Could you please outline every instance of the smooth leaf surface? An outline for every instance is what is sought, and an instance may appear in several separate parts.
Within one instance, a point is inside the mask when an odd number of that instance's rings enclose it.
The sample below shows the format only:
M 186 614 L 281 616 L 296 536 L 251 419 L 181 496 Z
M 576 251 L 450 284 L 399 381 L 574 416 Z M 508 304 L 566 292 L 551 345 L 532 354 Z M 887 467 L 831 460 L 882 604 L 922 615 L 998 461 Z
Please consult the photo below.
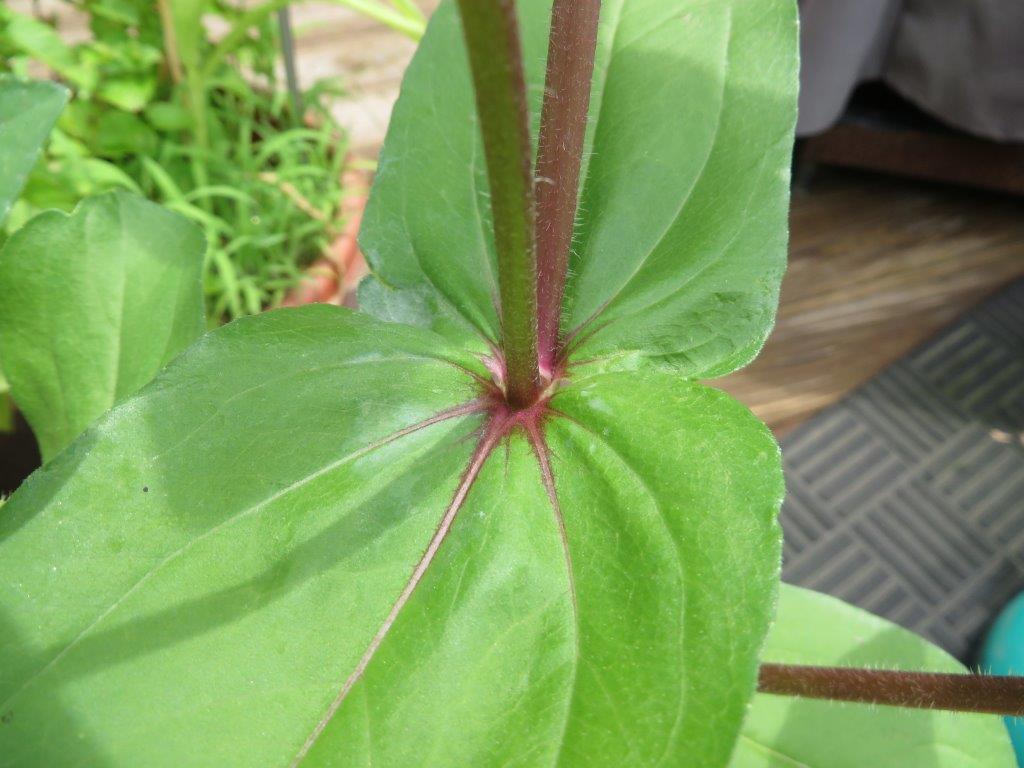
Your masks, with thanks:
M 438 357 L 434 339 L 330 308 L 314 307 L 240 321 L 203 338 L 143 391 L 114 410 L 16 492 L 0 517 L 0 569 L 6 584 L 0 616 L 0 712 L 0 752 L 10 764 L 83 765 L 286 765 L 378 624 L 426 543 L 472 448 L 470 419 L 455 420 L 402 437 L 399 431 L 474 396 L 467 374 Z
M 577 361 L 639 354 L 695 377 L 719 376 L 747 363 L 760 348 L 773 323 L 786 256 L 790 166 L 797 90 L 797 18 L 795 4 L 784 0 L 705 2 L 625 2 L 615 18 L 614 42 L 596 66 L 601 85 L 585 185 L 581 197 L 581 218 L 570 265 L 565 324 Z
M 585 175 L 563 330 L 571 336 L 576 361 L 611 357 L 627 367 L 640 355 L 695 377 L 721 374 L 749 362 L 772 326 L 786 250 L 789 164 L 795 113 L 796 75 L 796 8 L 789 0 L 709 0 L 624 2 L 612 0 L 603 4 L 593 88 Z M 498 338 L 494 298 L 496 285 L 486 176 L 463 43 L 454 8 L 446 4 L 436 13 L 409 70 L 389 130 L 360 241 L 379 282 L 370 311 L 438 328 L 460 315 L 466 328 L 493 342 Z M 544 0 L 519 2 L 527 82 L 536 126 L 543 85 L 549 3 Z
M 578 589 L 580 658 L 566 739 L 566 765 L 718 765 L 725 764 L 756 677 L 757 656 L 770 616 L 778 578 L 781 533 L 775 521 L 784 494 L 779 451 L 768 429 L 744 408 L 716 389 L 682 383 L 673 375 L 648 372 L 642 375 L 617 373 L 580 379 L 555 395 L 552 408 L 568 418 L 552 420 L 548 433 Z
M 775 521 L 782 494 L 778 449 L 766 428 L 722 393 L 660 374 L 614 374 L 581 379 L 556 394 L 546 437 L 566 536 L 563 543 L 530 448 L 520 434 L 484 471 L 433 572 L 426 577 L 364 675 L 310 754 L 313 765 L 358 766 L 714 766 L 726 763 L 756 677 L 757 652 L 768 623 L 777 577 L 780 534 Z M 566 551 L 571 562 L 572 586 L 565 579 Z M 652 452 L 649 440 L 669 449 Z
M 994 716 L 803 700 L 759 694 L 755 697 L 732 762 L 732 768 L 858 768 L 887 765 L 905 768 L 1014 768 L 1016 763 L 1002 719 Z M 780 663 L 882 668 L 937 672 L 966 672 L 962 665 L 945 652 L 916 635 L 889 622 L 830 597 L 784 584 L 780 591 L 778 617 L 765 645 L 764 660 Z
M 53 457 L 97 417 L 150 380 L 159 368 L 201 334 L 204 328 L 201 275 L 205 247 L 201 231 L 186 219 L 133 195 L 117 192 L 85 200 L 70 216 L 53 210 L 37 216 L 8 240 L 0 254 L 0 353 L 12 395 L 35 432 L 45 461 Z
M 5 75 L 0 75 L 0 225 L 4 220 L 12 205 L 19 195 L 27 177 L 37 159 L 44 142 L 67 100 L 67 90 L 53 83 L 24 81 Z
M 120 405 L 16 493 L 0 518 L 0 579 L 15 586 L 3 599 L 0 686 L 0 751 L 20 760 L 40 755 L 56 766 L 73 760 L 121 765 L 286 765 L 300 756 L 307 765 L 527 766 L 724 765 L 757 674 L 756 655 L 768 623 L 780 552 L 776 515 L 782 491 L 778 451 L 765 427 L 725 395 L 664 373 L 619 373 L 579 378 L 555 395 L 542 464 L 522 431 L 515 431 L 485 460 L 439 549 L 399 611 L 391 613 L 458 492 L 485 417 L 469 411 L 479 394 L 476 357 L 447 347 L 437 336 L 328 307 L 281 311 L 237 322 L 203 338 L 139 394 Z M 545 465 L 551 470 L 565 537 L 545 482 Z

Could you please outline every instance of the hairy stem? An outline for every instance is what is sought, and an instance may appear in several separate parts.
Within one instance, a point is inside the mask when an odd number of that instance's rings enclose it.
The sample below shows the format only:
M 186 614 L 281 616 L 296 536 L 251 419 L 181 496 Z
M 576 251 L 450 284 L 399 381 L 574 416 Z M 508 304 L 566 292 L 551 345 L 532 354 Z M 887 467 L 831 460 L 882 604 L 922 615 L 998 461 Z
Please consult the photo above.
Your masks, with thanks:
M 541 120 L 535 187 L 537 206 L 536 237 L 538 266 L 537 281 L 538 307 L 538 352 L 541 368 L 550 374 L 558 353 L 561 312 L 579 193 L 579 177 L 589 104 L 596 45 L 600 0 L 555 0 L 550 33 L 545 90 Z
M 760 669 L 758 689 L 762 693 L 906 707 L 995 714 L 1009 716 L 1024 716 L 1024 677 L 995 676 L 968 674 L 923 673 L 869 669 L 763 664 Z
M 534 204 L 531 165 L 531 148 L 518 27 L 513 0 L 458 0 L 474 84 L 488 172 L 498 268 L 503 351 L 505 356 L 507 396 L 512 406 L 523 406 L 532 402 L 538 392 L 536 270 L 536 256 L 534 244 Z

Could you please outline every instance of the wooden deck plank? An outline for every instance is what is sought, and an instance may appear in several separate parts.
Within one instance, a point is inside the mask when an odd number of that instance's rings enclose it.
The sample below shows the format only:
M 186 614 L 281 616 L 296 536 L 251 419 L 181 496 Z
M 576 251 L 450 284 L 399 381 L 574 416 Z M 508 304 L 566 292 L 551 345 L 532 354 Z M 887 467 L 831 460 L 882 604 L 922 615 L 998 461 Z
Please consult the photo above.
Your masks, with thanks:
M 784 283 L 777 326 L 758 359 L 751 366 L 716 383 L 746 403 L 780 435 L 835 401 L 923 341 L 999 287 L 1024 274 L 1024 210 L 1019 199 L 856 172 L 822 169 L 807 185 L 793 192 L 790 262 Z

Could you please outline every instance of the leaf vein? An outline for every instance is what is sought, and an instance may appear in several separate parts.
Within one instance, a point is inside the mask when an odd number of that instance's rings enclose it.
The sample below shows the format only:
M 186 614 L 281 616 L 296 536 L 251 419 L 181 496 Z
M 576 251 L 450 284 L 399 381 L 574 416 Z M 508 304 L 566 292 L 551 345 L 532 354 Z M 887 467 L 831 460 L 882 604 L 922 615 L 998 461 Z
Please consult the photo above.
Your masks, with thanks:
M 439 551 L 483 466 L 504 435 L 505 425 L 498 420 L 491 419 L 477 445 L 454 495 L 426 549 L 389 612 L 368 645 L 352 672 L 302 745 L 289 766 L 294 768 L 302 762 L 340 708 L 354 686 L 362 677 L 379 648 Z
M 402 429 L 349 453 L 292 483 L 257 503 L 238 512 L 199 535 L 191 539 L 166 556 L 147 571 L 127 590 L 91 622 L 45 665 L 32 675 L 0 705 L 0 709 L 6 709 L 15 699 L 38 679 L 56 666 L 91 632 L 129 598 L 138 591 L 158 572 L 198 543 L 269 505 L 318 478 L 346 464 L 359 459 L 403 437 L 443 421 L 480 411 L 484 406 L 477 402 L 471 402 L 439 413 L 427 419 Z

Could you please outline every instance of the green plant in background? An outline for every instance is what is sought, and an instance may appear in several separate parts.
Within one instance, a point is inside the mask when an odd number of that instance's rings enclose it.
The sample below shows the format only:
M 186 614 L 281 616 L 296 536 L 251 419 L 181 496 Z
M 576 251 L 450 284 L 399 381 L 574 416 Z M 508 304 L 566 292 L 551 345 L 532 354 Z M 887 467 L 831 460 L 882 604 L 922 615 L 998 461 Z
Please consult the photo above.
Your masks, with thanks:
M 79 6 L 89 14 L 90 40 L 72 45 L 64 42 L 47 22 L 0 7 L 0 59 L 10 71 L 25 74 L 38 64 L 50 69 L 75 92 L 7 224 L 8 234 L 44 208 L 70 210 L 86 196 L 114 188 L 131 189 L 186 215 L 202 225 L 210 245 L 204 283 L 210 320 L 235 318 L 276 304 L 301 275 L 302 268 L 320 256 L 341 227 L 339 207 L 343 192 L 340 178 L 345 156 L 344 136 L 326 108 L 334 87 L 326 80 L 301 94 L 306 113 L 297 116 L 275 68 L 280 56 L 274 15 L 254 13 L 225 2 L 167 2 L 163 21 L 148 0 L 92 0 Z M 210 40 L 201 22 L 204 16 L 215 16 L 229 29 L 219 41 Z
M 3 149 L 0 159 L 0 225 L 4 222 L 39 155 L 41 147 L 66 103 L 68 93 L 56 84 L 24 82 L 16 78 L 0 74 L 0 145 Z
M 10 764 L 438 766 L 862 766 L 892 755 L 900 766 L 1014 765 L 1000 720 L 979 715 L 876 710 L 755 694 L 759 668 L 801 674 L 799 664 L 959 668 L 927 643 L 830 599 L 779 585 L 781 470 L 778 450 L 767 428 L 731 398 L 699 382 L 749 362 L 771 327 L 785 254 L 789 157 L 796 108 L 796 8 L 789 0 L 605 2 L 575 0 L 523 2 L 490 3 L 465 0 L 440 7 L 404 80 L 362 235 L 376 274 L 361 293 L 373 317 L 325 305 L 242 318 L 202 337 L 139 392 L 124 400 L 23 485 L 0 515 L 0 609 L 0 758 Z M 77 226 L 74 217 L 49 220 L 5 246 L 3 261 L 45 251 Z M 529 125 L 540 123 L 535 166 Z

